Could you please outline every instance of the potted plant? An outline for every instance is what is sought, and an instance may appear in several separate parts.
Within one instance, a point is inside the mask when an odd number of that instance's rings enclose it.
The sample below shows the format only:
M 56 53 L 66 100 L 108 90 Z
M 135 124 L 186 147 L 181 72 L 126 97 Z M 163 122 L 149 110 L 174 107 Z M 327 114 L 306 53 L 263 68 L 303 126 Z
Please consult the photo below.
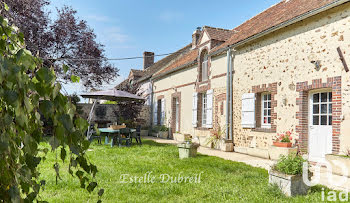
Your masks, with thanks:
M 277 185 L 283 193 L 287 196 L 306 195 L 309 188 L 304 182 L 302 177 L 303 165 L 304 159 L 300 155 L 296 154 L 290 154 L 287 156 L 282 155 L 275 165 L 271 169 L 269 172 L 269 183 L 273 185 Z M 311 177 L 311 173 L 309 173 L 309 177 Z
M 140 135 L 143 136 L 148 136 L 149 135 L 149 131 L 150 127 L 148 126 L 143 126 L 141 129 Z
M 197 150 L 199 146 L 200 145 L 196 143 L 192 143 L 190 140 L 186 140 L 185 142 L 178 144 L 179 156 L 180 160 L 181 159 L 192 157 L 195 157 L 197 153 Z
M 159 130 L 158 134 L 159 132 L 159 137 L 166 139 L 167 139 L 169 134 L 169 130 L 166 126 L 162 125 L 163 126 L 160 126 Z
M 273 143 L 274 146 L 281 147 L 288 147 L 288 148 L 292 147 L 292 141 L 291 143 L 292 139 L 291 132 L 289 131 L 285 132 L 287 133 L 281 134 L 277 134 L 277 137 Z

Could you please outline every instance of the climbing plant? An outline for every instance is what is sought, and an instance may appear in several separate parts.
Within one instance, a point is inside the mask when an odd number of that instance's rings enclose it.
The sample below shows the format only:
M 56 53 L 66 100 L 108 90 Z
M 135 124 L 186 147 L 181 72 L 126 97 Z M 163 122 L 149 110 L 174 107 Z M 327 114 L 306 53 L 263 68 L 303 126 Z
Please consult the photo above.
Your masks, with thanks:
M 55 151 L 57 157 L 52 170 L 56 171 L 56 182 L 60 179 L 60 160 L 69 162 L 69 173 L 80 180 L 80 186 L 90 192 L 97 188 L 95 177 L 98 168 L 90 162 L 85 154 L 90 144 L 84 135 L 88 125 L 86 121 L 79 117 L 74 117 L 75 107 L 66 96 L 60 93 L 61 86 L 56 80 L 56 76 L 52 67 L 44 67 L 41 59 L 32 55 L 25 47 L 23 34 L 19 32 L 17 28 L 8 24 L 8 20 L 0 15 L 0 132 L 0 202 L 31 202 L 35 200 L 39 202 L 43 201 L 40 197 L 40 192 L 45 183 L 41 178 L 37 166 L 44 160 L 49 150 Z M 50 148 L 45 148 L 39 143 L 43 141 L 43 120 L 51 120 L 53 127 L 53 135 L 49 138 Z M 2 12 L 8 9 L 7 4 L 1 5 Z M 101 196 L 104 189 L 100 189 L 97 193 Z M 64 65 L 63 69 L 67 71 L 69 67 Z

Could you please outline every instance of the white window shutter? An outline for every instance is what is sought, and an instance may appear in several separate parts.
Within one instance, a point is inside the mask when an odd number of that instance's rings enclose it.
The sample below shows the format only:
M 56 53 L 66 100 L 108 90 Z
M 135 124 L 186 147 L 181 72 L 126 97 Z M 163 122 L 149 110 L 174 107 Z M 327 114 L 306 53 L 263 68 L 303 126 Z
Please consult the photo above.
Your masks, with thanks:
M 157 125 L 157 102 L 158 104 L 157 100 L 155 103 L 154 101 L 153 110 L 153 124 L 156 125 Z
M 198 95 L 197 93 L 193 93 L 193 100 L 192 115 L 192 123 L 193 127 L 197 127 L 197 109 L 198 99 Z
M 165 98 L 161 99 L 161 124 L 164 125 L 165 125 L 165 111 L 166 113 L 165 108 L 165 99 L 163 99 Z
M 213 128 L 213 121 L 212 123 L 213 119 L 213 90 L 208 90 L 206 94 L 207 96 L 207 107 L 206 112 L 207 110 L 206 126 L 208 128 Z
M 241 123 L 243 128 L 255 128 L 256 123 L 255 120 L 255 94 L 253 93 L 247 93 L 242 95 L 242 119 Z

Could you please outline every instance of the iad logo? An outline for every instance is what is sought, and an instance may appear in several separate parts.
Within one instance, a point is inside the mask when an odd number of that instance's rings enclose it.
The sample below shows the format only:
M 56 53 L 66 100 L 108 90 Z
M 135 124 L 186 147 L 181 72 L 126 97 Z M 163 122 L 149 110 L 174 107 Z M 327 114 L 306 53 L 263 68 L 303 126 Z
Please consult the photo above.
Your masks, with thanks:
M 304 162 L 303 165 L 303 180 L 305 184 L 311 187 L 312 186 L 316 186 L 314 185 L 320 184 L 321 174 L 321 166 L 325 166 L 327 170 L 326 176 L 329 184 L 330 185 L 334 187 L 340 187 L 345 185 L 348 180 L 347 175 L 348 177 L 348 169 L 345 164 L 340 161 L 336 160 L 331 160 L 335 167 L 336 166 L 341 168 L 343 176 L 339 176 L 340 178 L 341 179 L 334 180 L 332 170 L 333 172 L 332 165 L 327 161 L 321 163 L 319 162 L 315 165 L 315 169 L 313 173 L 313 180 L 309 181 L 309 167 L 308 162 Z

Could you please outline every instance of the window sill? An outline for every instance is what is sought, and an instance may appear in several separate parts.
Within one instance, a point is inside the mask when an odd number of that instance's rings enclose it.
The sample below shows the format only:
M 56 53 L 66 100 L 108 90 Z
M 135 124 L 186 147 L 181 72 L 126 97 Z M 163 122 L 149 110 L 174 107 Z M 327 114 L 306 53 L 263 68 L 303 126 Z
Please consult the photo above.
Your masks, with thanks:
M 271 128 L 263 128 L 260 127 L 252 129 L 252 131 L 259 132 L 273 133 L 277 133 L 275 132 L 277 131 Z

